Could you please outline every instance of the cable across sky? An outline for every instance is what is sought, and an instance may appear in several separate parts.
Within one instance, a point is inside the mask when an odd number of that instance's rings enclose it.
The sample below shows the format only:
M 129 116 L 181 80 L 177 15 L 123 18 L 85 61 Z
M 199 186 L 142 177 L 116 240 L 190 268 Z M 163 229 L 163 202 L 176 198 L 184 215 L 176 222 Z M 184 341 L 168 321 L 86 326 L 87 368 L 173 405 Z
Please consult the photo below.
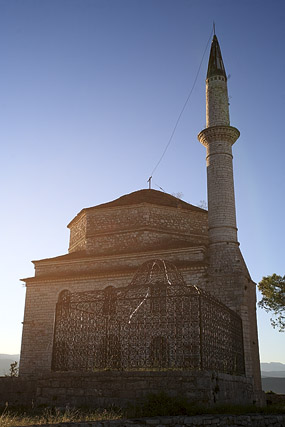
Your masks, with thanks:
M 171 143 L 179 123 L 181 118 L 190 99 L 196 84 L 201 68 L 205 55 L 207 50 L 214 31 L 214 27 L 210 35 L 205 48 L 198 68 L 193 84 L 189 93 L 187 97 L 179 114 L 173 129 L 169 139 L 161 156 L 153 170 L 147 182 L 149 182 L 149 187 L 151 187 L 151 180 L 154 174 L 164 157 Z

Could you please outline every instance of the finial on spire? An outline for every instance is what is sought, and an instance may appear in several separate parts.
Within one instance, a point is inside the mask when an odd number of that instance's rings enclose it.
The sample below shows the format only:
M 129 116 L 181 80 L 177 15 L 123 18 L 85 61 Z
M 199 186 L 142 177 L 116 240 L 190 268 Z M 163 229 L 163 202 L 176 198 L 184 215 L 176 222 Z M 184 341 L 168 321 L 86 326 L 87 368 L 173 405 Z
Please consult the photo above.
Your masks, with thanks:
M 216 35 L 215 30 L 215 21 L 213 21 L 213 34 Z
M 149 189 L 151 189 L 151 183 L 152 177 L 151 175 L 147 181 L 149 184 Z

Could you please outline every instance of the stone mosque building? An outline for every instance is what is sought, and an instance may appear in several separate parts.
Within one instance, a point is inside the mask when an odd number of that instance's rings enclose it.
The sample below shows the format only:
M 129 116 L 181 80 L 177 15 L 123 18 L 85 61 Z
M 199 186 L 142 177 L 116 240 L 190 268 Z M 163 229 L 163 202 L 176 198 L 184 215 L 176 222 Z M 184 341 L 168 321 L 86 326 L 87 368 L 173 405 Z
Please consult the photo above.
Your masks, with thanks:
M 42 377 L 42 390 L 54 389 L 40 400 L 46 403 L 51 395 L 56 402 L 88 403 L 84 396 L 95 399 L 105 397 L 107 402 L 120 402 L 110 399 L 114 396 L 123 399 L 140 398 L 148 391 L 170 390 L 173 395 L 183 393 L 191 400 L 199 400 L 209 404 L 217 402 L 249 403 L 262 401 L 256 314 L 256 285 L 252 281 L 239 248 L 237 233 L 232 158 L 232 146 L 239 137 L 239 131 L 230 125 L 226 74 L 218 41 L 215 34 L 211 46 L 206 83 L 206 128 L 199 133 L 198 139 L 206 148 L 207 158 L 208 211 L 194 206 L 165 193 L 150 189 L 137 191 L 105 204 L 83 209 L 69 224 L 70 234 L 69 251 L 66 255 L 35 261 L 35 277 L 24 279 L 26 286 L 26 299 L 20 365 L 20 378 Z

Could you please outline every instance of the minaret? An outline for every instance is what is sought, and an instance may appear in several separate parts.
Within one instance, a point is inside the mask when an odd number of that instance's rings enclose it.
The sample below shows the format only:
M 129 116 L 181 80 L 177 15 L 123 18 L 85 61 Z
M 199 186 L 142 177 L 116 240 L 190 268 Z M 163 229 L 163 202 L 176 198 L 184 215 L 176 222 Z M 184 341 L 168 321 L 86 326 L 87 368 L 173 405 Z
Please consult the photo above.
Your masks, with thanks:
M 232 146 L 241 133 L 235 128 L 230 126 L 227 84 L 227 79 L 223 62 L 220 47 L 216 35 L 214 35 L 212 42 L 206 82 L 206 128 L 198 136 L 199 141 L 207 148 L 207 168 L 208 202 L 209 238 L 210 244 L 225 243 L 238 244 L 237 237 L 237 233 L 234 190 L 232 157 Z
M 206 159 L 207 167 L 208 211 L 209 238 L 207 290 L 240 315 L 243 322 L 243 329 L 245 364 L 246 377 L 252 380 L 254 401 L 261 403 L 262 399 L 256 315 L 256 285 L 251 279 L 239 248 L 237 232 L 233 172 L 233 165 L 232 146 L 241 134 L 235 127 L 230 126 L 227 78 L 219 44 L 216 35 L 214 34 L 211 47 L 206 82 L 206 128 L 199 133 L 198 139 L 206 147 L 207 153 Z

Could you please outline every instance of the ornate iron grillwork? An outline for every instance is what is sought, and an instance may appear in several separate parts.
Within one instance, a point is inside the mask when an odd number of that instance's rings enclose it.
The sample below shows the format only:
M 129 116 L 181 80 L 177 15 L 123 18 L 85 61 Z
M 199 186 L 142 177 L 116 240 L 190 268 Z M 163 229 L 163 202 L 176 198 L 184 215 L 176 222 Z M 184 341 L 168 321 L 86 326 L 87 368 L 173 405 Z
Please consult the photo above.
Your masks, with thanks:
M 134 370 L 141 369 L 198 369 L 213 370 L 233 374 L 244 374 L 244 363 L 242 329 L 242 324 L 239 316 L 207 293 L 195 286 L 187 286 L 175 266 L 162 260 L 155 260 L 143 264 L 134 277 L 129 286 L 118 288 L 108 287 L 103 290 L 72 293 L 66 290 L 61 292 L 56 309 L 52 369 L 58 371 L 92 371 L 108 369 Z

